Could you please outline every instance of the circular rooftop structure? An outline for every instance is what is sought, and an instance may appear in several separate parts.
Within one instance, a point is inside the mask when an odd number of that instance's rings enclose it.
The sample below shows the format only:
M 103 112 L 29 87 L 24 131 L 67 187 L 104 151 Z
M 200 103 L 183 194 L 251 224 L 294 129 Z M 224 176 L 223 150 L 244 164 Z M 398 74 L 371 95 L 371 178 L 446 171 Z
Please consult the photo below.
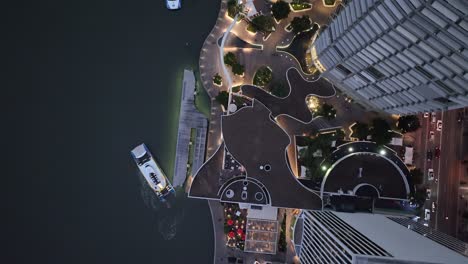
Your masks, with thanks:
M 330 165 L 322 182 L 321 193 L 344 194 L 363 197 L 391 199 L 408 199 L 409 189 L 407 178 L 409 172 L 406 166 L 396 154 L 389 148 L 378 146 L 372 142 L 354 142 L 339 146 L 324 163 Z

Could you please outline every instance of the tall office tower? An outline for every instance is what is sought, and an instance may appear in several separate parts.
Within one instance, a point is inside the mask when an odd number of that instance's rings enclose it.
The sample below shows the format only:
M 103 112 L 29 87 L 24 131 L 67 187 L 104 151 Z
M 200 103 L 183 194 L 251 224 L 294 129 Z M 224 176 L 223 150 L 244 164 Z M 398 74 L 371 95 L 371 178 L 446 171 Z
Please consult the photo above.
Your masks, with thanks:
M 319 263 L 365 263 L 369 264 L 378 263 L 404 263 L 408 264 L 425 263 L 437 263 L 464 264 L 468 263 L 468 245 L 450 236 L 430 229 L 405 217 L 394 217 L 376 214 L 358 213 L 340 213 L 328 211 L 303 211 L 295 228 L 294 234 L 301 233 L 296 230 L 302 230 L 302 236 L 298 238 L 294 237 L 295 242 L 300 244 L 296 248 L 302 264 Z
M 311 56 L 314 64 L 333 84 L 350 96 L 367 106 L 396 114 L 406 114 L 434 110 L 445 110 L 468 106 L 468 2 L 464 0 L 350 0 L 337 11 L 332 22 L 320 33 L 311 47 Z

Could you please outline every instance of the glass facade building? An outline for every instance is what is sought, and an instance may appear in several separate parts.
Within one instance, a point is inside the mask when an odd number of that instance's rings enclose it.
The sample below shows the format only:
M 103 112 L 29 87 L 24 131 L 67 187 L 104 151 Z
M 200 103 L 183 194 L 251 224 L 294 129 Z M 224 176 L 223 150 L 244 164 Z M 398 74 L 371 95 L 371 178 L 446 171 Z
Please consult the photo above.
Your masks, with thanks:
M 336 12 L 331 23 L 321 31 L 311 47 L 312 61 L 325 77 L 345 93 L 369 107 L 379 109 L 394 114 L 407 114 L 428 111 L 448 110 L 468 106 L 468 2 L 459 0 L 349 0 Z

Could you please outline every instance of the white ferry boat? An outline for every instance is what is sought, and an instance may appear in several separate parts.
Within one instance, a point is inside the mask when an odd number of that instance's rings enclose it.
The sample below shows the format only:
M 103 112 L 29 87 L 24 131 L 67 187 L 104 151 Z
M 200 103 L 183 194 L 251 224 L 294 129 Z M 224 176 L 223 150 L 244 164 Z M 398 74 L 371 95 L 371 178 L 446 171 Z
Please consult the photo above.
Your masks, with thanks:
M 141 144 L 134 148 L 131 152 L 134 159 L 137 164 L 139 169 L 145 178 L 150 187 L 154 190 L 156 194 L 161 201 L 166 201 L 165 197 L 172 193 L 174 193 L 174 189 L 161 169 L 155 161 L 145 144 Z
M 170 10 L 177 10 L 181 8 L 181 0 L 166 0 L 166 7 Z

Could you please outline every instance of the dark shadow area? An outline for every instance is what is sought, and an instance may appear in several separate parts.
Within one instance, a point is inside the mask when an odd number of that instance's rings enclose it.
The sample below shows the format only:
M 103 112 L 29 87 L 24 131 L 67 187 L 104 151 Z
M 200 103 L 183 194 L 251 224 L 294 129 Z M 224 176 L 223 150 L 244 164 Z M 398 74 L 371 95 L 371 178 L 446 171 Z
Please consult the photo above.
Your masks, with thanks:
M 314 23 L 313 28 L 306 32 L 302 32 L 295 36 L 293 40 L 289 46 L 285 48 L 277 48 L 278 51 L 283 51 L 289 53 L 295 57 L 299 62 L 303 71 L 306 73 L 312 74 L 307 66 L 306 59 L 307 52 L 312 38 L 319 28 L 318 24 Z

